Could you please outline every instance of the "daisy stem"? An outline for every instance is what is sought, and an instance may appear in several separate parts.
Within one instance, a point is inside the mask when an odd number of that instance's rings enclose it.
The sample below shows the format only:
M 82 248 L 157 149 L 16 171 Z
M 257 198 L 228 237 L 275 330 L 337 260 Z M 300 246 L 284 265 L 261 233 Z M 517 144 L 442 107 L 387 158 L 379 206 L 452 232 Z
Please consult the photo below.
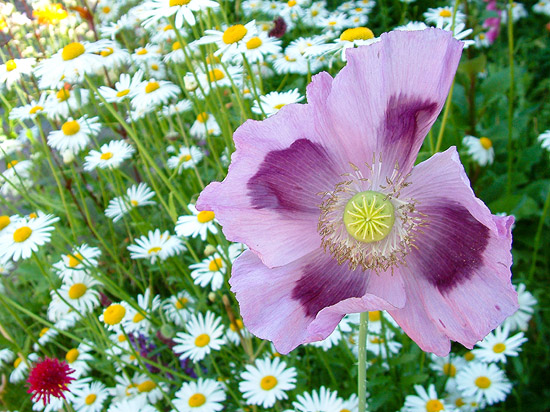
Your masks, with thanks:
M 533 254 L 531 260 L 531 266 L 529 272 L 528 278 L 530 283 L 532 283 L 534 275 L 536 268 L 536 263 L 537 255 L 539 250 L 542 231 L 548 212 L 550 205 L 550 188 L 549 186 L 541 217 L 538 224 L 537 231 L 535 236 Z
M 368 312 L 362 312 L 360 315 L 360 327 L 359 331 L 358 354 L 358 412 L 365 412 L 366 408 L 367 371 L 367 363 L 366 365 L 367 358 L 366 345 L 368 329 Z

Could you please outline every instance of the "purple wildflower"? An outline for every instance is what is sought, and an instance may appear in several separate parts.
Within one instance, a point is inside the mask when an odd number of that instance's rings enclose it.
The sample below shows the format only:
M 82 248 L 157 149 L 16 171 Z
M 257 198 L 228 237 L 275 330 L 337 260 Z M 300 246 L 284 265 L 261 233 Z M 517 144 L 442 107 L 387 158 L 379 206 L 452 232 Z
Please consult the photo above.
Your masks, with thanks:
M 268 35 L 271 37 L 279 38 L 283 37 L 286 32 L 287 28 L 287 24 L 283 18 L 279 16 L 275 18 L 273 22 L 274 24 L 273 28 L 269 31 Z
M 474 195 L 455 147 L 414 166 L 422 142 L 442 109 L 461 55 L 462 43 L 452 38 L 452 33 L 432 28 L 416 32 L 396 31 L 381 35 L 379 42 L 347 51 L 347 66 L 334 78 L 324 72 L 314 77 L 307 90 L 308 104 L 290 104 L 263 122 L 248 120 L 234 134 L 236 149 L 225 181 L 211 183 L 201 194 L 196 208 L 214 211 L 229 241 L 245 243 L 249 248 L 235 261 L 230 283 L 239 302 L 244 323 L 257 336 L 272 340 L 279 352 L 286 353 L 301 344 L 327 338 L 345 314 L 385 309 L 422 349 L 443 356 L 449 353 L 451 339 L 470 348 L 518 308 L 517 296 L 510 282 L 512 217 L 497 217 Z

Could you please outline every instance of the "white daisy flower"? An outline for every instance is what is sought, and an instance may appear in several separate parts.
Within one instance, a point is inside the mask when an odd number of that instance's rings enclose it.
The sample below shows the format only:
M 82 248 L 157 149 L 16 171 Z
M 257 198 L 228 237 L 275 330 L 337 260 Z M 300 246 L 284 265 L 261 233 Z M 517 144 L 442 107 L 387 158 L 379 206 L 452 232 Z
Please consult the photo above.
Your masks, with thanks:
M 226 336 L 227 340 L 237 345 L 241 343 L 241 336 L 244 338 L 248 338 L 252 336 L 249 331 L 244 327 L 244 322 L 240 319 L 235 319 L 234 323 L 229 322 L 229 327 L 226 331 Z
M 53 223 L 57 222 L 59 218 L 52 215 L 44 215 L 33 219 L 28 219 L 22 218 L 15 221 L 13 225 L 3 230 L 0 236 L 0 260 L 5 260 L 12 259 L 16 261 L 29 258 L 33 252 L 37 251 L 39 247 L 50 241 L 51 233 L 54 229 Z
M 101 47 L 97 54 L 102 58 L 99 61 L 99 66 L 101 69 L 98 68 L 99 75 L 104 68 L 109 70 L 117 68 L 129 62 L 130 60 L 130 56 L 129 52 L 125 49 L 121 48 L 116 41 L 105 39 L 103 39 L 96 42 L 96 46 Z
M 478 48 L 487 48 L 491 46 L 491 42 L 490 44 L 489 39 L 486 34 L 487 33 L 481 32 L 474 37 L 475 46 Z
M 38 344 L 35 343 L 33 346 L 33 350 L 37 351 L 41 348 L 39 347 L 44 345 L 50 342 L 56 337 L 58 336 L 59 332 L 53 328 L 45 327 L 40 330 L 38 341 Z
M 438 397 L 434 385 L 430 384 L 427 392 L 425 388 L 420 385 L 413 385 L 417 395 L 408 395 L 405 399 L 404 407 L 400 410 L 403 412 L 426 412 L 451 410 L 451 406 L 447 404 L 445 400 Z
M 460 356 L 451 353 L 445 357 L 440 357 L 433 354 L 431 356 L 432 361 L 430 365 L 430 368 L 435 371 L 441 376 L 447 377 L 447 381 L 454 380 L 457 374 L 465 368 L 467 364 L 466 360 Z
M 108 390 L 104 384 L 98 381 L 93 381 L 86 384 L 79 388 L 72 391 L 73 397 L 73 406 L 77 412 L 101 412 L 103 409 L 103 405 L 109 396 Z
M 521 345 L 527 341 L 522 332 L 510 337 L 510 332 L 508 326 L 499 327 L 489 334 L 480 342 L 476 344 L 476 349 L 472 350 L 473 353 L 480 362 L 501 362 L 506 363 L 507 357 L 511 356 L 516 357 L 521 350 Z
M 452 31 L 455 39 L 459 40 L 464 44 L 463 48 L 466 49 L 471 45 L 475 44 L 475 40 L 463 40 L 473 32 L 473 29 L 465 29 L 466 26 L 465 23 L 455 22 L 454 28 L 452 22 L 445 23 L 441 20 L 437 23 L 436 27 L 448 31 Z
M 546 14 L 544 15 L 550 16 L 550 1 L 546 0 L 540 0 L 534 5 L 533 6 L 533 12 L 541 14 Z
M 125 317 L 122 323 L 124 330 L 128 333 L 148 333 L 152 326 L 150 319 L 152 317 L 152 313 L 156 311 L 160 306 L 161 303 L 160 298 L 157 294 L 151 300 L 151 293 L 150 289 L 146 289 L 145 293 L 137 295 L 137 303 L 138 309 L 133 306 L 129 306 Z
M 239 88 L 242 83 L 242 67 L 232 66 L 223 67 L 221 66 L 212 66 L 208 72 L 199 72 L 197 75 L 198 80 L 202 88 L 207 95 L 217 88 L 230 87 L 234 84 Z
M 297 396 L 297 401 L 292 403 L 295 409 L 302 412 L 306 412 L 317 411 L 321 412 L 338 411 L 342 410 L 343 406 L 343 400 L 338 395 L 336 391 L 333 392 L 323 386 L 321 386 L 318 393 L 315 389 L 310 393 L 306 392 L 303 394 Z
M 196 20 L 194 13 L 204 11 L 210 8 L 219 8 L 219 3 L 211 0 L 152 0 L 144 4 L 143 10 L 140 14 L 140 18 L 144 19 L 143 24 L 146 28 L 164 18 L 176 15 L 174 21 L 176 28 L 180 29 L 183 27 L 184 21 L 194 27 Z
M 168 81 L 162 80 L 157 81 L 153 78 L 148 81 L 141 82 L 130 94 L 132 106 L 138 110 L 151 110 L 157 106 L 165 103 L 170 99 L 176 96 L 180 93 L 180 88 L 176 85 Z
M 19 383 L 24 380 L 28 372 L 29 368 L 29 364 L 33 362 L 37 362 L 39 360 L 39 356 L 35 353 L 32 353 L 27 356 L 25 360 L 18 355 L 13 364 L 14 369 L 11 373 L 9 378 L 9 382 L 13 384 Z
M 254 365 L 246 365 L 246 370 L 241 375 L 242 380 L 239 384 L 239 388 L 248 405 L 259 405 L 265 408 L 271 408 L 277 400 L 288 399 L 286 392 L 295 388 L 296 379 L 297 373 L 294 367 L 287 368 L 286 362 L 281 361 L 279 357 L 275 357 L 272 361 L 268 358 L 264 359 L 257 359 Z
M 33 99 L 30 103 L 22 106 L 13 108 L 8 115 L 11 120 L 21 120 L 21 121 L 34 119 L 40 114 L 45 114 L 46 110 L 47 93 L 41 93 L 38 101 Z
M 225 343 L 223 338 L 224 330 L 223 325 L 221 325 L 221 318 L 217 317 L 211 312 L 207 312 L 205 317 L 200 312 L 197 316 L 192 316 L 191 320 L 186 325 L 187 333 L 178 332 L 173 340 L 177 345 L 173 346 L 173 351 L 179 355 L 180 359 L 184 359 L 188 358 L 195 362 L 203 359 L 213 350 L 219 350 Z
M 13 59 L 7 60 L 4 64 L 0 65 L 0 86 L 5 83 L 8 89 L 11 89 L 12 85 L 20 80 L 23 75 L 30 75 L 36 62 L 36 58 L 26 58 L 24 59 Z
M 6 276 L 8 275 L 14 270 L 15 266 L 11 261 L 4 261 L 6 262 L 0 261 L 0 275 L 2 276 Z
M 72 89 L 62 87 L 58 91 L 48 95 L 46 102 L 45 110 L 47 117 L 55 120 L 66 119 L 70 113 L 74 113 L 87 104 L 89 99 L 89 91 L 85 89 L 72 88 Z
M 154 404 L 163 398 L 163 392 L 166 392 L 167 389 L 165 383 L 158 383 L 154 382 L 151 378 L 144 374 L 140 373 L 135 373 L 130 382 L 125 381 L 125 384 L 128 383 L 130 384 L 125 386 L 128 388 L 125 391 L 127 395 L 134 396 L 144 396 L 149 404 Z
M 186 249 L 179 238 L 175 236 L 171 236 L 167 230 L 161 234 L 160 229 L 155 229 L 155 231 L 149 231 L 147 235 L 142 236 L 138 239 L 134 239 L 136 244 L 129 245 L 127 249 L 131 252 L 131 259 L 149 259 L 153 265 L 158 257 L 162 261 L 163 261 L 170 257 L 179 254 Z
M 101 61 L 101 57 L 94 53 L 101 51 L 101 45 L 85 42 L 73 42 L 60 49 L 51 57 L 40 62 L 35 69 L 34 73 L 39 79 L 39 85 L 40 89 L 56 88 L 65 82 L 76 83 L 81 82 L 84 78 L 84 74 L 94 74 Z
M 66 277 L 63 284 L 57 292 L 51 291 L 52 301 L 59 301 L 59 305 L 67 304 L 76 311 L 83 315 L 93 311 L 100 304 L 99 293 L 97 290 L 93 289 L 94 286 L 100 285 L 102 283 L 83 272 L 77 273 L 75 272 L 70 278 Z
M 216 56 L 221 55 L 222 62 L 226 62 L 230 61 L 240 52 L 240 48 L 253 37 L 257 36 L 257 28 L 254 20 L 253 20 L 244 25 L 240 24 L 233 25 L 229 27 L 225 26 L 222 31 L 214 30 L 205 30 L 205 35 L 195 42 L 200 45 L 215 43 L 218 47 L 218 49 L 215 53 Z
M 210 286 L 213 291 L 219 290 L 222 286 L 227 272 L 227 264 L 222 257 L 226 255 L 223 250 L 219 245 L 217 251 L 200 262 L 189 266 L 192 271 L 191 276 L 196 284 L 202 287 Z M 243 252 L 243 244 L 231 244 L 228 249 L 228 259 L 232 262 Z
M 120 3 L 114 1 L 110 1 L 102 0 L 98 2 L 97 6 L 95 9 L 95 13 L 97 17 L 99 22 L 105 22 L 113 20 L 117 17 L 120 10 Z
M 54 264 L 53 265 L 57 275 L 63 280 L 72 277 L 73 274 L 83 272 L 88 274 L 91 268 L 96 268 L 98 264 L 97 258 L 101 255 L 101 251 L 98 248 L 89 246 L 85 243 L 80 246 L 74 247 L 70 254 L 61 256 L 61 260 Z
M 429 26 L 422 22 L 415 21 L 411 21 L 407 23 L 407 24 L 395 27 L 394 30 L 409 31 L 418 31 L 427 29 Z
M 176 398 L 171 401 L 179 412 L 216 412 L 223 409 L 226 395 L 220 382 L 210 379 L 204 379 L 200 378 L 195 382 L 185 382 L 179 390 L 175 393 Z
M 149 200 L 156 194 L 146 185 L 148 184 L 142 182 L 138 185 L 131 186 L 127 191 L 126 196 L 117 197 L 111 200 L 104 214 L 115 222 L 119 220 L 133 208 L 138 207 L 155 204 L 155 201 Z
M 124 399 L 117 403 L 112 402 L 106 412 L 158 412 L 158 410 L 147 402 L 147 397 L 143 395 L 128 399 Z
M 388 349 L 391 355 L 399 352 L 402 346 L 399 342 L 392 340 L 394 333 L 387 329 L 385 337 L 379 336 L 372 334 L 368 335 L 367 342 L 367 350 L 371 352 L 376 356 L 380 356 L 384 359 L 388 357 L 387 350 Z
M 189 204 L 187 208 L 191 211 L 192 215 L 179 216 L 175 229 L 175 231 L 178 236 L 185 237 L 190 237 L 194 238 L 200 236 L 201 240 L 205 241 L 208 233 L 217 234 L 218 230 L 215 224 L 216 223 L 214 211 L 201 211 L 199 212 L 193 204 Z
M 519 309 L 504 321 L 503 326 L 507 326 L 512 331 L 518 330 L 526 331 L 528 328 L 528 324 L 534 312 L 534 307 L 537 303 L 537 299 L 532 294 L 526 290 L 525 284 L 520 284 L 516 286 L 514 285 L 518 295 Z
M 434 8 L 429 8 L 427 12 L 423 13 L 427 23 L 431 23 L 436 24 L 441 21 L 446 24 L 452 22 L 453 11 L 453 7 L 449 6 Z M 464 23 L 466 15 L 457 9 L 455 17 L 455 24 Z
M 92 136 L 97 136 L 101 128 L 101 124 L 98 117 L 93 117 L 89 119 L 86 114 L 80 118 L 75 120 L 71 117 L 62 125 L 61 130 L 51 131 L 47 138 L 49 146 L 61 152 L 68 150 L 76 154 L 85 148 L 88 144 Z
M 123 302 L 113 303 L 107 307 L 99 317 L 100 322 L 102 322 L 107 329 L 119 333 L 121 329 L 120 327 L 122 322 L 126 317 L 128 310 L 130 307 L 126 302 L 122 301 Z
M 19 215 L 14 215 L 10 216 L 6 215 L 1 215 L 0 218 L 0 237 L 12 228 L 16 222 L 22 219 Z
M 134 147 L 127 143 L 121 140 L 114 140 L 101 146 L 100 151 L 91 150 L 85 159 L 84 170 L 91 171 L 97 168 L 105 169 L 106 168 L 118 168 L 126 160 L 132 157 L 135 151 Z
M 173 169 L 177 169 L 177 173 L 180 174 L 184 171 L 183 170 L 191 168 L 195 166 L 201 161 L 204 156 L 202 152 L 199 148 L 195 146 L 188 147 L 180 147 L 178 154 L 169 158 L 167 163 L 168 168 Z
M 243 54 L 249 63 L 262 62 L 265 56 L 279 54 L 283 48 L 281 46 L 282 42 L 281 40 L 270 36 L 265 32 L 260 32 L 255 36 L 251 37 L 245 42 L 241 42 L 239 49 L 240 54 L 235 54 L 235 61 L 241 61 Z
M 148 43 L 143 47 L 138 47 L 134 52 L 131 57 L 135 62 L 142 63 L 149 60 L 159 60 L 162 54 L 162 49 L 159 45 L 155 44 Z
M 14 361 L 15 357 L 15 355 L 10 349 L 4 348 L 0 350 L 0 369 L 4 368 L 4 366 Z
M 305 98 L 299 93 L 298 89 L 294 89 L 286 92 L 278 92 L 274 91 L 260 97 L 261 109 L 259 104 L 256 100 L 251 108 L 254 113 L 259 114 L 265 113 L 266 116 L 270 116 L 278 112 L 284 106 L 302 101 Z
M 351 26 L 353 24 L 347 15 L 343 13 L 332 13 L 325 17 L 321 17 L 316 20 L 316 26 L 324 30 L 329 31 L 324 34 L 327 36 L 332 36 L 332 32 L 336 31 L 340 31 L 347 27 Z
M 308 48 L 305 53 L 306 57 L 315 56 L 331 55 L 330 62 L 336 57 L 341 61 L 345 62 L 347 61 L 346 54 L 346 49 L 374 43 L 379 41 L 368 27 L 357 27 L 345 30 L 341 33 L 340 37 L 336 39 L 331 43 L 325 44 L 314 45 Z
M 203 112 L 198 114 L 196 119 L 189 131 L 191 135 L 199 139 L 205 139 L 208 135 L 213 136 L 218 136 L 221 134 L 221 130 L 214 116 L 209 113 Z
M 462 142 L 467 148 L 468 153 L 472 158 L 475 161 L 481 166 L 484 166 L 492 164 L 494 160 L 494 150 L 492 141 L 486 137 L 477 138 L 473 136 L 465 136 Z
M 70 368 L 75 371 L 71 376 L 77 379 L 85 375 L 89 372 L 91 368 L 88 364 L 88 362 L 93 361 L 94 357 L 90 353 L 92 349 L 90 345 L 83 342 L 76 348 L 72 348 L 67 351 L 65 358 Z
M 537 139 L 541 144 L 542 148 L 547 149 L 545 150 L 550 151 L 550 129 L 542 133 L 537 137 Z M 548 4 L 550 5 L 550 1 Z
M 512 385 L 505 376 L 505 373 L 494 364 L 490 364 L 477 362 L 471 362 L 464 370 L 457 375 L 456 380 L 459 389 L 463 392 L 465 396 L 474 396 L 477 402 L 486 401 L 489 405 L 506 400 L 507 394 L 512 390 Z
M 340 322 L 337 327 L 328 337 L 323 340 L 310 343 L 310 345 L 320 348 L 326 351 L 337 345 L 340 341 L 342 339 L 343 333 L 348 333 L 352 331 L 352 322 L 349 317 L 345 316 Z
M 516 22 L 520 19 L 528 16 L 528 12 L 525 8 L 524 4 L 517 2 L 512 2 L 511 6 L 512 18 L 512 22 Z M 507 2 L 506 6 L 506 10 L 501 13 L 501 24 L 506 24 L 508 16 L 508 9 L 510 9 L 510 6 Z
M 165 300 L 162 307 L 167 318 L 172 322 L 178 326 L 183 326 L 189 319 L 193 311 L 193 307 L 195 303 L 195 300 L 187 291 L 183 290 Z
M 459 390 L 455 379 L 451 380 L 448 380 L 445 386 L 445 391 L 447 392 L 447 396 L 445 398 L 446 403 L 453 406 L 456 411 L 465 412 L 475 412 L 482 409 L 486 406 L 484 402 L 479 402 L 473 397 L 467 397 Z
M 188 111 L 192 110 L 192 105 L 190 101 L 185 99 L 173 104 L 169 104 L 171 105 L 165 106 L 162 110 L 162 115 L 166 117 L 172 116 L 177 114 L 181 114 Z
M 32 160 L 25 160 L 21 161 L 13 160 L 7 164 L 7 168 L 0 176 L 0 184 L 3 184 L 0 188 L 0 194 L 7 196 L 14 196 L 18 195 L 20 191 L 31 186 L 32 185 L 31 176 L 31 169 L 33 165 Z
M 126 73 L 122 73 L 120 76 L 119 81 L 115 83 L 114 89 L 106 86 L 99 87 L 98 91 L 101 96 L 108 102 L 113 103 L 120 103 L 126 99 L 130 98 L 130 93 L 138 87 L 142 82 L 143 75 L 143 71 L 139 70 L 132 76 Z

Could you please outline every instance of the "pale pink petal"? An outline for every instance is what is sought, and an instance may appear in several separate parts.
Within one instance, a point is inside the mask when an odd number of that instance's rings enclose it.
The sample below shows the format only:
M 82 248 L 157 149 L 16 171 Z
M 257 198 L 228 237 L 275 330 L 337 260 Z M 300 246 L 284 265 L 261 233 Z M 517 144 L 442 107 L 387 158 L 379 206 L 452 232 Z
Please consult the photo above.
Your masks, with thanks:
M 347 265 L 338 265 L 336 261 L 320 249 L 283 267 L 267 268 L 252 251 L 247 251 L 236 260 L 234 264 L 230 283 L 240 305 L 243 320 L 249 330 L 260 338 L 272 340 L 279 352 L 287 353 L 300 344 L 324 339 L 331 333 L 346 313 L 402 307 L 405 303 L 405 294 L 400 276 L 389 273 L 376 274 L 360 271 L 350 271 Z
M 401 195 L 413 197 L 417 202 L 416 209 L 425 215 L 426 222 L 414 238 L 415 249 L 406 257 L 407 265 L 398 269 L 404 279 L 407 292 L 407 303 L 404 308 L 389 312 L 412 339 L 416 341 L 423 350 L 432 351 L 441 356 L 448 354 L 451 340 L 457 341 L 470 348 L 517 310 L 517 296 L 510 282 L 512 258 L 510 253 L 512 217 L 495 217 L 473 194 L 454 147 L 445 152 L 436 155 L 414 168 L 410 178 L 412 184 Z
M 320 247 L 320 237 L 317 231 L 321 198 L 319 192 L 332 190 L 340 174 L 334 170 L 331 154 L 316 139 L 309 108 L 305 105 L 290 105 L 282 108 L 278 114 L 262 122 L 249 120 L 236 131 L 234 137 L 237 149 L 233 155 L 227 178 L 221 183 L 212 183 L 201 193 L 196 209 L 214 211 L 228 240 L 245 243 L 270 267 L 284 265 Z
M 326 75 L 318 82 L 325 89 L 331 86 L 331 91 L 322 93 L 312 87 L 308 88 L 308 102 L 314 106 L 317 128 L 321 140 L 338 139 L 346 161 L 361 167 L 365 162 L 372 162 L 374 152 L 378 160 L 381 155 L 384 166 L 382 175 L 388 175 L 397 162 L 404 175 L 412 168 L 419 149 L 428 131 L 435 121 L 444 103 L 461 56 L 462 42 L 453 39 L 451 32 L 431 28 L 423 31 L 398 31 L 382 34 L 379 42 L 367 46 L 347 49 L 348 63 L 330 83 Z

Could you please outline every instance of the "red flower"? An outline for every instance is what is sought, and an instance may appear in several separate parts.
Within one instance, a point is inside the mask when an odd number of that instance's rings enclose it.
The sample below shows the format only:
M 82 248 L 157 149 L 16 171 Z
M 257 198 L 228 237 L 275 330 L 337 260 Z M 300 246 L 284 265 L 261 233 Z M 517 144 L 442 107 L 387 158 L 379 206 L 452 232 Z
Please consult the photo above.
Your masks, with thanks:
M 28 393 L 32 393 L 32 400 L 36 402 L 43 400 L 45 404 L 49 403 L 51 396 L 58 398 L 65 398 L 64 392 L 68 390 L 67 385 L 76 378 L 68 376 L 75 371 L 69 367 L 66 362 L 61 362 L 57 359 L 53 358 L 46 358 L 36 364 L 31 371 L 27 381 L 30 386 Z

